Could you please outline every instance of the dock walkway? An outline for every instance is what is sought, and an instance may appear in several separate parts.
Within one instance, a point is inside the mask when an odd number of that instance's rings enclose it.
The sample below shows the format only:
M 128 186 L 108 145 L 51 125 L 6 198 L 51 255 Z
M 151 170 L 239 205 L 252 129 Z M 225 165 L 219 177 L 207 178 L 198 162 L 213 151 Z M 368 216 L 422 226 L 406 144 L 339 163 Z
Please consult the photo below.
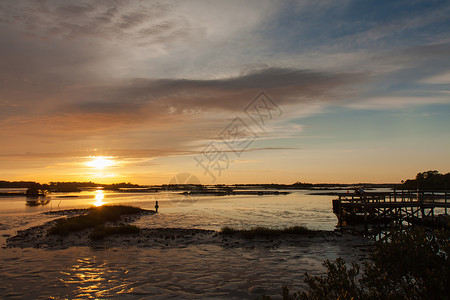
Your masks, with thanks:
M 347 224 L 365 224 L 366 228 L 368 224 L 385 224 L 393 222 L 412 224 L 432 224 L 439 225 L 446 222 L 445 218 L 450 210 L 450 191 L 420 191 L 402 190 L 391 192 L 374 192 L 352 193 L 337 193 L 338 199 L 333 200 L 333 212 L 337 215 L 340 227 Z

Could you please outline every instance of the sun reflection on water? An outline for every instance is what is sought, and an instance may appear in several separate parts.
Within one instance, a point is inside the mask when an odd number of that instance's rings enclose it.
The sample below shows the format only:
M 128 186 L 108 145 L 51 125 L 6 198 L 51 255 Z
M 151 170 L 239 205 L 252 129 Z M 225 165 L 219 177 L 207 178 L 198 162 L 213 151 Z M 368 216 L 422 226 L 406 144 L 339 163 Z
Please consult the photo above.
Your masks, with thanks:
M 60 280 L 68 286 L 77 285 L 76 289 L 71 292 L 82 298 L 109 298 L 117 295 L 118 294 L 126 293 L 131 291 L 123 281 L 125 281 L 123 277 L 126 272 L 122 269 L 115 269 L 113 270 L 109 268 L 107 262 L 94 256 L 95 257 L 86 257 L 78 259 L 74 265 L 66 271 L 62 271 L 61 273 L 65 278 Z
M 105 204 L 105 202 L 103 202 L 104 198 L 104 194 L 103 190 L 96 190 L 95 195 L 95 202 L 92 204 L 95 205 L 97 207 L 101 206 Z

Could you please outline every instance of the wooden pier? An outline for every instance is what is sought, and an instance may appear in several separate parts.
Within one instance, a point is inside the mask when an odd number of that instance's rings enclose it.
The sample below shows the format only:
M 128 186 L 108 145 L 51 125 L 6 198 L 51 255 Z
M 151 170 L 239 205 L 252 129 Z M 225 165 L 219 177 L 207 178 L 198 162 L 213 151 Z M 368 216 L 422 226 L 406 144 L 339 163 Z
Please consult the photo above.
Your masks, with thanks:
M 368 224 L 389 224 L 393 222 L 400 224 L 409 225 L 418 224 L 434 226 L 448 226 L 448 214 L 450 211 L 450 191 L 415 191 L 407 190 L 395 191 L 393 192 L 373 192 L 351 193 L 337 193 L 338 199 L 333 200 L 333 212 L 338 216 L 339 226 L 355 224 L 364 224 L 367 230 Z

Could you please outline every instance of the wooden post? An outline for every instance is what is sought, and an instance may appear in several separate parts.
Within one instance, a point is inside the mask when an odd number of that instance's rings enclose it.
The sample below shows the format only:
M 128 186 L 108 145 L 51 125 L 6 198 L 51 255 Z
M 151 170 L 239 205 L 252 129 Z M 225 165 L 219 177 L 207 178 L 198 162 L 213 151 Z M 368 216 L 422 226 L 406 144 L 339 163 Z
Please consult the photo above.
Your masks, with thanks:
M 434 222 L 434 211 L 435 205 L 434 207 L 435 199 L 435 195 L 434 191 L 432 191 L 432 195 L 431 196 L 433 205 L 431 209 L 431 213 L 433 222 Z
M 342 197 L 340 194 L 338 197 L 338 207 L 337 205 L 338 212 L 337 210 L 338 218 L 338 226 L 341 227 L 342 227 L 342 210 L 341 203 Z
M 155 209 L 156 213 L 158 213 L 158 209 L 159 207 L 157 199 L 155 202 Z
M 444 201 L 446 205 L 447 203 L 447 192 L 445 189 L 444 196 Z M 447 215 L 447 207 L 445 204 L 445 215 Z
M 425 212 L 423 202 L 423 193 L 421 193 L 418 189 L 417 193 L 418 201 L 420 206 L 422 217 L 422 221 L 424 220 L 425 216 Z
M 361 196 L 363 197 L 363 203 L 364 207 L 363 205 L 364 217 L 365 229 L 366 233 L 368 231 L 367 214 L 367 196 L 365 195 Z
M 396 191 L 396 189 L 395 184 L 393 189 L 394 195 L 394 202 L 397 202 Z

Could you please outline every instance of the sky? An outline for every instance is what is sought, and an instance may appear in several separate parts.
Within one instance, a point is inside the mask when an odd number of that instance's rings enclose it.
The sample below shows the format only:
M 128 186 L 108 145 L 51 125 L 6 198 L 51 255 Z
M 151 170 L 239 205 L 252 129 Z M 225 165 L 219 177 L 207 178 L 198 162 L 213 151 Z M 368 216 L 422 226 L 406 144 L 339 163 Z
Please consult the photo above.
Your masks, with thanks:
M 302 0 L 296 1 L 118 1 L 2 0 L 0 4 L 0 180 L 33 180 L 41 182 L 59 181 L 132 182 L 142 184 L 167 184 L 181 173 L 193 174 L 202 184 L 323 182 L 336 183 L 398 183 L 426 170 L 450 171 L 450 1 L 419 1 Z

